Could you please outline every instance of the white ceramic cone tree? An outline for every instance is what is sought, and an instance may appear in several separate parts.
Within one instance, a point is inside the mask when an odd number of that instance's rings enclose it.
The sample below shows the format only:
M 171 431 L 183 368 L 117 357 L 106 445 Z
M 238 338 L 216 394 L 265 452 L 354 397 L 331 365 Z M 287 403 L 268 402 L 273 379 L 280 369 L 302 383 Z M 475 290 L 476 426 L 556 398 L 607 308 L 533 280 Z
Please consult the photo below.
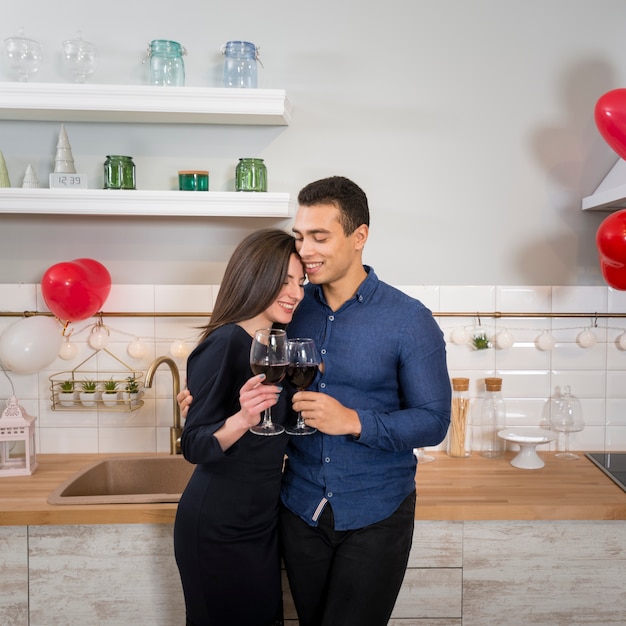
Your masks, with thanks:
M 35 172 L 30 163 L 26 170 L 23 180 L 22 184 L 22 188 L 39 188 L 40 184 Z
M 59 134 L 55 159 L 54 173 L 76 173 L 72 151 L 68 136 L 63 124 L 62 124 Z

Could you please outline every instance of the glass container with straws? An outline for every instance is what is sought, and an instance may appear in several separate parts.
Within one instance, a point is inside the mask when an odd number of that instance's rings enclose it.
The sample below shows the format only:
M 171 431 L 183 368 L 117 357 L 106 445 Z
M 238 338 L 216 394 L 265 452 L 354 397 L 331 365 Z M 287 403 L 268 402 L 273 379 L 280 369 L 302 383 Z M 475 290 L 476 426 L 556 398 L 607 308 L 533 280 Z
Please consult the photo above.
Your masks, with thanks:
M 469 378 L 452 378 L 452 385 L 453 391 L 452 395 L 451 418 L 447 442 L 447 454 L 452 457 L 462 458 L 471 456 L 472 441 L 472 430 L 470 410 L 470 402 L 468 393 L 469 385 Z

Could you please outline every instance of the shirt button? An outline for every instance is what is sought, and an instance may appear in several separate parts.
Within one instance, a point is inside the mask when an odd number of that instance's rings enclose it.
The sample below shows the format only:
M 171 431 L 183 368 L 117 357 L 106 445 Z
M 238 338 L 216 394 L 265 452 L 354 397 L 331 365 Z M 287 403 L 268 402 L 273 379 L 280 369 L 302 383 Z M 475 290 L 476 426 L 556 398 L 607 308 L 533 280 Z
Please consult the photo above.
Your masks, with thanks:
M 326 388 L 326 384 L 325 383 L 321 383 L 320 386 L 320 388 L 324 389 Z
M 334 317 L 335 316 L 331 315 L 328 317 L 329 321 L 334 321 Z
M 327 457 L 324 459 L 326 463 L 329 463 L 330 462 L 330 458 L 328 457 Z
M 322 352 L 320 353 L 325 355 L 327 353 L 326 349 L 322 349 L 321 351 Z
M 328 492 L 327 494 L 327 498 L 331 498 L 333 496 L 333 492 Z

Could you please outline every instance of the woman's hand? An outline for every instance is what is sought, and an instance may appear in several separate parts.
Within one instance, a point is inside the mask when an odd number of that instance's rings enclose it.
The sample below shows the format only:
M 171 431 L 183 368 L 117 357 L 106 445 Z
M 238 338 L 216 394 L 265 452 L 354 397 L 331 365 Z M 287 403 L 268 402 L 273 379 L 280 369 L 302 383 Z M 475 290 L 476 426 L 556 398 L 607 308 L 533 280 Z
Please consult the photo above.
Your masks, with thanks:
M 259 423 L 261 414 L 263 412 L 277 403 L 282 387 L 275 385 L 265 385 L 261 383 L 265 380 L 265 374 L 260 374 L 251 378 L 241 387 L 239 397 L 241 409 L 240 414 L 248 427 L 253 426 Z

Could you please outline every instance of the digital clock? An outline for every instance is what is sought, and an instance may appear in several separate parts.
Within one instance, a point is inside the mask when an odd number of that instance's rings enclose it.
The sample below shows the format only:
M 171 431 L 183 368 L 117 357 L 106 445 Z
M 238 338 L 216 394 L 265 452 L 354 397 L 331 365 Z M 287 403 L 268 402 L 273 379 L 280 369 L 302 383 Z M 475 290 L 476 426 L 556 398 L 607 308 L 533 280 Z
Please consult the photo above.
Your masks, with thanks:
M 88 186 L 87 181 L 87 176 L 83 174 L 71 173 L 50 173 L 49 178 L 49 187 L 52 188 L 77 189 L 87 189 Z

